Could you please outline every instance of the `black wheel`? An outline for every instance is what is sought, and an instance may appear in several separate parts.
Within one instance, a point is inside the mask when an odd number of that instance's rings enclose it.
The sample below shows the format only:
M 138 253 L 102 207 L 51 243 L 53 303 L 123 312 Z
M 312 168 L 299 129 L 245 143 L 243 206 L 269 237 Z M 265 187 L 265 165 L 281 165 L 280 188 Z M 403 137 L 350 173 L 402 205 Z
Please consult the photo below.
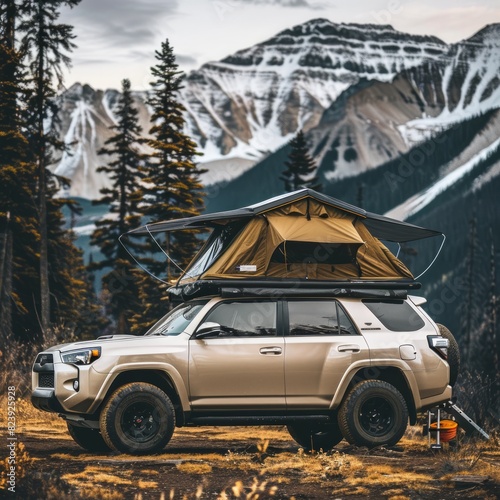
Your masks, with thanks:
M 164 448 L 171 438 L 175 427 L 175 414 L 173 406 L 168 396 L 159 388 L 151 384 L 137 382 L 127 384 L 116 390 L 109 399 L 102 410 L 100 418 L 100 430 L 105 441 L 113 450 L 131 454 L 145 454 L 158 452 Z
M 84 449 L 90 452 L 106 452 L 110 451 L 110 447 L 105 442 L 99 430 L 77 426 L 68 422 L 67 423 L 68 432 L 77 444 Z
M 450 367 L 450 385 L 453 386 L 456 382 L 458 376 L 460 365 L 460 354 L 458 344 L 456 340 L 453 335 L 448 328 L 441 324 L 437 324 L 441 336 L 449 340 L 448 356 L 447 360 Z
M 340 407 L 338 418 L 339 426 L 343 435 L 349 443 L 361 446 L 373 447 L 383 445 L 394 445 L 401 439 L 407 427 L 409 414 L 406 403 L 400 392 L 392 385 L 383 381 L 369 380 L 358 383 L 351 391 Z
M 314 424 L 298 423 L 288 425 L 287 428 L 292 438 L 307 451 L 318 451 L 322 450 L 326 452 L 330 450 L 335 446 L 342 441 L 343 437 L 337 424 L 336 423 L 328 424 Z

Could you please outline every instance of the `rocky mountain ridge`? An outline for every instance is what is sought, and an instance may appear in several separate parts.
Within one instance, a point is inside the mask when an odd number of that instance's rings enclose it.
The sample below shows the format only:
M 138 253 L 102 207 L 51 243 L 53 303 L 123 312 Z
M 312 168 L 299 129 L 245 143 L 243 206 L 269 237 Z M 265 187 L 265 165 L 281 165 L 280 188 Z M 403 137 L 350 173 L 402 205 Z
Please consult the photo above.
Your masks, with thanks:
M 204 154 L 201 160 L 208 172 L 202 178 L 206 185 L 228 181 L 241 175 L 263 157 L 288 142 L 298 129 L 311 130 L 325 122 L 325 111 L 345 92 L 363 81 L 389 83 L 399 72 L 446 59 L 449 47 L 437 38 L 405 34 L 383 25 L 336 24 L 324 19 L 316 19 L 283 31 L 270 39 L 247 49 L 239 51 L 221 61 L 208 63 L 188 75 L 180 97 L 186 108 L 187 132 L 196 140 Z M 54 167 L 59 174 L 72 179 L 72 186 L 67 194 L 92 199 L 99 196 L 99 189 L 107 184 L 107 179 L 94 171 L 107 158 L 96 155 L 110 133 L 109 127 L 114 122 L 113 107 L 118 95 L 116 90 L 96 91 L 87 85 L 76 84 L 60 96 L 63 136 L 70 152 Z M 144 131 L 149 129 L 149 113 L 145 103 L 146 93 L 135 93 Z M 400 139 L 395 138 L 394 154 L 404 149 Z M 383 153 L 377 161 L 387 158 Z

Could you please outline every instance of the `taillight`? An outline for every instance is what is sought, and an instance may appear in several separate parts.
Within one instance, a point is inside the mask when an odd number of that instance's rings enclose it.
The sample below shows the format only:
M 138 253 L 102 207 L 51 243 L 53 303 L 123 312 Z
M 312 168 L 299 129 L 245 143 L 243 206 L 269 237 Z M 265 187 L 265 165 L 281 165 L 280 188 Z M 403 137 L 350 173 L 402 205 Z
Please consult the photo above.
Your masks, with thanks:
M 449 339 L 439 336 L 428 336 L 427 339 L 428 339 L 429 347 L 434 351 L 441 357 L 446 360 L 448 357 Z

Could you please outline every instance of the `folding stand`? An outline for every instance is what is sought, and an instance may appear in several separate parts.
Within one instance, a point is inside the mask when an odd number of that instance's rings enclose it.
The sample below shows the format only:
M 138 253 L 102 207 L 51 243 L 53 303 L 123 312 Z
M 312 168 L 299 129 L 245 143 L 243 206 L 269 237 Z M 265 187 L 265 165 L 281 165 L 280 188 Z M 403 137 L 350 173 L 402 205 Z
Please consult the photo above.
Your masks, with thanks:
M 467 435 L 474 435 L 479 436 L 486 440 L 489 440 L 489 435 L 457 406 L 453 401 L 448 401 L 436 407 L 429 409 L 427 413 L 427 423 L 424 427 L 423 436 L 428 435 L 428 441 L 431 450 L 442 451 L 442 446 L 440 434 L 441 421 L 442 419 L 441 411 L 444 411 L 452 416 L 459 426 L 463 428 Z M 431 443 L 431 431 L 430 427 L 434 416 L 436 416 L 437 427 L 436 436 L 436 443 Z

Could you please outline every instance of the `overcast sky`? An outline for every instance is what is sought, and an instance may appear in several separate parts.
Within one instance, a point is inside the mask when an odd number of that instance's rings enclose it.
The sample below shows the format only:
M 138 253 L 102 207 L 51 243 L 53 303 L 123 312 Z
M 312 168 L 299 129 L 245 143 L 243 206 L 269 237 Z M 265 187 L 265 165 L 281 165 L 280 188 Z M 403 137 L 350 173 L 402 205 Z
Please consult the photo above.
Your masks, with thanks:
M 73 66 L 67 74 L 65 83 L 67 88 L 75 82 L 88 83 L 95 88 L 119 88 L 122 78 L 130 78 L 133 89 L 140 90 L 147 88 L 150 77 L 149 69 L 154 63 L 154 52 L 167 37 L 170 41 L 182 70 L 188 71 L 212 60 L 218 60 L 234 52 L 269 38 L 284 29 L 314 18 L 326 18 L 334 22 L 346 22 L 388 24 L 403 32 L 434 35 L 451 44 L 469 37 L 488 23 L 500 22 L 500 2 L 496 0 L 425 0 L 421 1 L 393 0 L 158 0 L 83 0 L 76 8 L 63 10 L 62 21 L 74 26 L 77 48 L 72 54 Z

